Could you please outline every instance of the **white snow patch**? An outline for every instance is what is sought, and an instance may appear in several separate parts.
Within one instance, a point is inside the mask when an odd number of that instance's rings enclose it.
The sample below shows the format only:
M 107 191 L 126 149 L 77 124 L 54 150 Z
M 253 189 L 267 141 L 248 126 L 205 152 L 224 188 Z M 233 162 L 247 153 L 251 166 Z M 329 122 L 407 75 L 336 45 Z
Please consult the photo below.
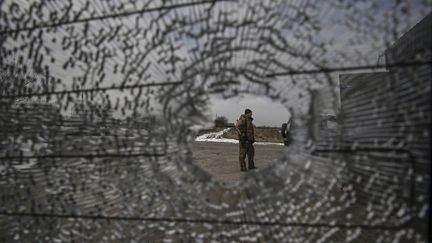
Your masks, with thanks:
M 215 132 L 207 133 L 197 137 L 195 140 L 196 141 L 209 142 L 219 142 L 234 143 L 238 143 L 238 141 L 234 139 L 230 139 L 222 138 L 223 134 L 231 129 L 229 128 L 227 128 L 221 131 L 217 132 Z
M 255 144 L 262 145 L 279 145 L 283 146 L 285 144 L 281 143 L 277 143 L 265 142 L 256 142 L 253 144 L 257 145 Z
M 195 140 L 195 141 L 202 142 L 215 142 L 230 143 L 237 144 L 240 142 L 236 139 L 230 139 L 224 138 L 222 137 L 224 133 L 229 131 L 231 129 L 229 128 L 223 130 L 221 130 L 223 131 L 207 133 L 197 137 Z M 284 145 L 283 143 L 279 143 L 261 142 L 256 142 L 253 144 L 260 145 Z

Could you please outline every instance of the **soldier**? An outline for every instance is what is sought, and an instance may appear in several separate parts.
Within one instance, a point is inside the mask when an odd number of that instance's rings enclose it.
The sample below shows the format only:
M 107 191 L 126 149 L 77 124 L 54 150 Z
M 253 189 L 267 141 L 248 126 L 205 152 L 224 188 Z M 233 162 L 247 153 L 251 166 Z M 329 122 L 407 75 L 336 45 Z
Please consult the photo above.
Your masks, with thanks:
M 253 120 L 252 116 L 252 112 L 250 109 L 246 109 L 244 113 L 237 121 L 236 127 L 239 138 L 239 151 L 240 171 L 247 171 L 246 166 L 245 160 L 246 154 L 248 157 L 248 169 L 256 169 L 254 162 L 254 148 L 253 143 L 255 142 L 254 135 L 254 126 L 252 122 Z

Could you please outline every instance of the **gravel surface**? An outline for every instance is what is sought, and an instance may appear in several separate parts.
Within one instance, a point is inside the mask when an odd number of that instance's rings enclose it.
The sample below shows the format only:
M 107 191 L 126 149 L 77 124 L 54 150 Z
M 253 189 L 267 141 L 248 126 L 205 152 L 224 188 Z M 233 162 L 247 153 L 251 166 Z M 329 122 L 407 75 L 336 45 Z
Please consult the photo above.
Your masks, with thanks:
M 192 145 L 192 150 L 194 163 L 201 167 L 208 173 L 220 181 L 229 182 L 235 182 L 240 180 L 241 176 L 247 173 L 254 173 L 256 171 L 240 172 L 239 159 L 238 161 L 239 149 L 239 144 L 208 142 L 194 142 Z M 284 150 L 284 146 L 278 145 L 263 145 L 255 144 L 255 164 L 258 168 L 258 171 L 266 167 L 273 161 L 281 157 Z

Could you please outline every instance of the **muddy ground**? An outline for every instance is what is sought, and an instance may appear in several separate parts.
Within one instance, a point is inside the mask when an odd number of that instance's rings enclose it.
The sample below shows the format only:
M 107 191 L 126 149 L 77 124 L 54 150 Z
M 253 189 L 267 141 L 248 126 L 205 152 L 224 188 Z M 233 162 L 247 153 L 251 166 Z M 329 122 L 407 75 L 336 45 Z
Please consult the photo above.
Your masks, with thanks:
M 194 142 L 192 145 L 192 150 L 194 162 L 218 180 L 226 182 L 234 182 L 239 181 L 241 177 L 246 173 L 255 173 L 254 171 L 240 172 L 239 160 L 238 157 L 239 145 L 230 143 L 202 142 Z M 258 170 L 265 168 L 267 166 L 273 161 L 281 157 L 285 146 L 277 145 L 261 145 L 255 144 L 255 164 L 258 168 Z

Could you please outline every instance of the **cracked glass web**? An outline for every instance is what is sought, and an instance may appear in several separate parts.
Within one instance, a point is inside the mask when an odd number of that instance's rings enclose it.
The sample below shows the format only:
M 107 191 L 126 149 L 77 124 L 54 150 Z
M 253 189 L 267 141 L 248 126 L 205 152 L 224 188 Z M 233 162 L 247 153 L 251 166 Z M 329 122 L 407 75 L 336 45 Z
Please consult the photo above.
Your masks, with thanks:
M 7 1 L 0 1 L 0 238 L 1 242 L 135 242 L 150 241 L 179 242 L 183 241 L 212 242 L 240 241 L 251 242 L 427 242 L 430 195 L 430 146 L 431 6 L 431 1 L 337 1 L 255 0 L 103 1 L 99 0 L 61 1 Z M 196 135 L 191 127 L 209 122 L 206 115 L 211 94 L 228 99 L 242 94 L 265 96 L 285 106 L 293 117 L 293 144 L 287 147 L 279 160 L 257 173 L 249 174 L 236 184 L 229 186 L 214 179 L 193 163 L 190 146 Z

